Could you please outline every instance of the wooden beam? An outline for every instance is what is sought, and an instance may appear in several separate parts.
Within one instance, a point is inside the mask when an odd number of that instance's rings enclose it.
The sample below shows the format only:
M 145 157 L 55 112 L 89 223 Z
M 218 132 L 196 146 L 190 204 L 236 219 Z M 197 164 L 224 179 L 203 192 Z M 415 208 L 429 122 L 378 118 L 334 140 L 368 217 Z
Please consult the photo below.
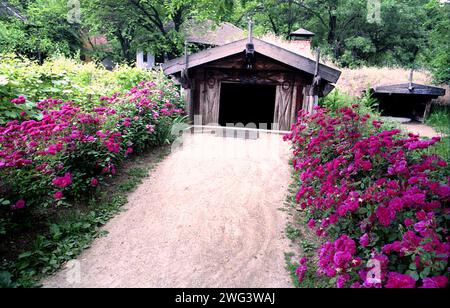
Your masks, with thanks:
M 441 88 L 423 85 L 412 83 L 411 84 L 407 83 L 408 84 L 401 84 L 384 86 L 380 86 L 373 88 L 375 94 L 398 94 L 419 95 L 426 95 L 436 97 L 445 95 L 445 89 Z M 409 88 L 412 87 L 412 90 Z
M 314 77 L 318 76 L 319 72 L 320 58 L 320 48 L 318 48 L 317 51 L 316 57 L 316 61 L 315 68 Z
M 261 40 L 255 39 L 255 51 L 283 63 L 295 68 L 306 72 L 314 75 L 315 69 L 315 61 L 275 45 L 265 42 Z M 338 70 L 330 67 L 323 64 L 319 64 L 319 68 L 322 78 L 329 82 L 333 83 L 337 82 L 340 76 L 341 72 Z
M 193 68 L 206 63 L 218 60 L 231 55 L 236 54 L 245 50 L 246 38 L 229 44 L 205 50 L 191 55 L 189 60 L 190 60 L 189 67 Z M 163 69 L 166 74 L 173 74 L 181 71 L 185 64 L 183 57 L 181 57 L 169 61 L 163 64 Z
M 409 84 L 408 89 L 409 91 L 413 91 L 414 89 L 413 84 L 413 80 L 414 68 L 412 68 L 410 72 L 409 80 Z
M 428 117 L 430 113 L 432 103 L 431 100 L 427 102 L 426 105 L 424 112 L 423 118 L 423 122 L 425 122 Z
M 315 72 L 316 62 L 313 60 L 280 47 L 256 38 L 253 39 L 256 52 L 263 55 L 285 64 L 295 69 L 314 75 Z M 243 52 L 245 50 L 246 42 L 246 38 L 229 44 L 206 50 L 200 52 L 189 56 L 189 67 L 192 68 L 230 56 Z M 338 70 L 330 67 L 323 64 L 319 64 L 319 68 L 322 78 L 331 83 L 336 83 L 340 76 L 341 72 Z M 183 57 L 181 57 L 167 62 L 162 66 L 165 73 L 170 75 L 180 72 L 185 66 L 185 61 Z

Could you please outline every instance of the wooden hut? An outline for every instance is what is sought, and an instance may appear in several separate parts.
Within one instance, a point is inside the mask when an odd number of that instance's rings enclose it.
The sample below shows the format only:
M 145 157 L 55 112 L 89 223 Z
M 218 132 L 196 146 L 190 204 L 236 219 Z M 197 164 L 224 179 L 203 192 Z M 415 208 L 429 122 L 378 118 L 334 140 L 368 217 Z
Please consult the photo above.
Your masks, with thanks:
M 445 89 L 436 87 L 418 84 L 410 82 L 410 83 L 380 86 L 375 87 L 371 89 L 373 97 L 377 99 L 379 104 L 379 110 L 383 116 L 387 116 L 409 118 L 413 120 L 422 121 L 426 118 L 430 111 L 432 100 L 444 95 L 445 95 Z
M 288 50 L 259 39 L 253 38 L 250 30 L 249 37 L 232 42 L 227 44 L 188 55 L 167 62 L 162 66 L 165 73 L 174 77 L 182 86 L 189 116 L 194 121 L 194 116 L 201 116 L 201 125 L 223 125 L 241 123 L 245 125 L 253 123 L 259 127 L 266 123 L 271 129 L 289 130 L 296 119 L 297 112 L 303 107 L 312 112 L 312 106 L 317 102 L 317 98 L 327 94 L 332 90 L 340 75 L 340 71 Z

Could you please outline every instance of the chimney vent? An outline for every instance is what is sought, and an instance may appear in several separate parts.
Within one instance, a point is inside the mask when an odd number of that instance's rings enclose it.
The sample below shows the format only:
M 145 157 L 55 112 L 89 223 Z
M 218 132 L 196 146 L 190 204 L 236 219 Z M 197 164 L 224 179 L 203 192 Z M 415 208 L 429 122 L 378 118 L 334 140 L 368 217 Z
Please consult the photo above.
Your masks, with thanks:
M 309 54 L 311 51 L 311 43 L 312 39 L 315 35 L 314 33 L 302 28 L 301 28 L 289 34 L 289 36 L 291 41 L 291 44 L 295 44 L 297 53 L 304 53 Z

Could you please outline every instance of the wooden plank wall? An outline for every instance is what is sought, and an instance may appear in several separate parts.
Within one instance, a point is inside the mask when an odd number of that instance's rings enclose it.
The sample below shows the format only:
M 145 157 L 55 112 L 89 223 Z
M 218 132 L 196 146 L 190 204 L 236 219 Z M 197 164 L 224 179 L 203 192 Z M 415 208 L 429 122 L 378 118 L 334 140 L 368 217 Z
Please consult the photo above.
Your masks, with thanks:
M 290 127 L 291 123 L 291 116 L 293 100 L 293 90 L 294 86 L 283 84 L 277 86 L 276 89 L 275 108 L 274 119 L 275 129 L 286 130 Z
M 205 74 L 205 79 L 204 77 L 200 85 L 200 113 L 202 116 L 203 124 L 208 125 L 217 124 L 219 121 L 220 94 L 220 80 L 213 75 L 209 75 Z

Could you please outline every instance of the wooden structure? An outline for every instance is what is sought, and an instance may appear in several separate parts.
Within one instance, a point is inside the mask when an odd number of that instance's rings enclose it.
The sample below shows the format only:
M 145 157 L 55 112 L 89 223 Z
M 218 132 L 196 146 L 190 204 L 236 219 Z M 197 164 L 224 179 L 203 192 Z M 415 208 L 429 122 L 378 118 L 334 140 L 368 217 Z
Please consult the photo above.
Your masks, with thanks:
M 290 38 L 296 40 L 310 40 L 316 34 L 303 28 L 301 28 L 289 34 Z
M 405 117 L 414 120 L 423 121 L 429 114 L 432 100 L 444 95 L 445 95 L 445 89 L 413 83 L 412 82 L 412 77 L 409 83 L 381 86 L 371 88 L 372 96 L 378 100 L 379 104 L 379 109 L 384 116 Z
M 248 39 L 243 39 L 227 44 L 175 59 L 165 63 L 162 68 L 166 74 L 174 77 L 182 86 L 189 116 L 193 120 L 195 115 L 201 115 L 201 125 L 223 125 L 241 123 L 245 125 L 252 123 L 259 125 L 265 122 L 271 129 L 289 130 L 295 121 L 299 109 L 303 108 L 312 112 L 313 104 L 317 103 L 317 98 L 327 94 L 332 90 L 340 75 L 340 71 L 305 57 L 259 39 L 253 38 L 250 29 Z

